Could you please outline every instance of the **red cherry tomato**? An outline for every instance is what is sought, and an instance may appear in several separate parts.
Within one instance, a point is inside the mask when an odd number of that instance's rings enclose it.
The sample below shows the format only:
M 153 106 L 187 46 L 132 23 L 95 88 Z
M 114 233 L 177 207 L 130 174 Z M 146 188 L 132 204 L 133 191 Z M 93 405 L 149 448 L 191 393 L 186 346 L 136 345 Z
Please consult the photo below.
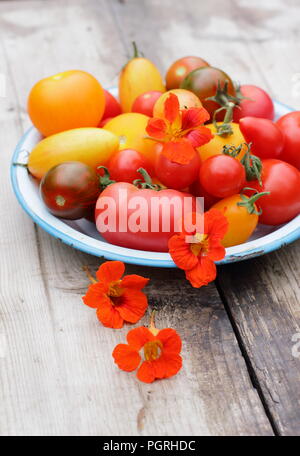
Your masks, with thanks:
M 121 107 L 119 103 L 116 99 L 109 91 L 105 90 L 104 89 L 105 101 L 105 109 L 102 118 L 102 122 L 104 119 L 111 118 L 116 117 L 116 116 L 121 114 L 122 112 Z
M 187 164 L 180 164 L 173 162 L 166 157 L 161 153 L 159 153 L 156 160 L 155 167 L 155 174 L 161 183 L 165 185 L 166 187 L 176 189 L 183 189 L 189 186 L 196 180 L 199 173 L 200 165 L 200 157 L 198 153 L 195 154 L 191 161 Z
M 277 125 L 283 133 L 284 139 L 284 145 L 283 152 L 281 156 L 282 160 L 286 161 L 294 166 L 300 170 L 300 111 L 296 111 L 287 114 L 283 116 L 277 121 Z
M 242 100 L 239 106 L 234 109 L 233 120 L 235 122 L 239 122 L 240 119 L 247 116 L 257 117 L 262 118 L 266 118 L 272 120 L 274 119 L 274 105 L 272 100 L 270 96 L 262 89 L 256 86 L 252 85 L 243 85 L 239 88 L 243 96 L 249 98 Z
M 71 161 L 62 163 L 50 169 L 43 178 L 40 184 L 40 193 L 44 203 L 53 215 L 67 219 L 78 219 L 89 215 L 92 208 L 94 207 L 100 192 L 99 178 L 94 170 L 87 165 L 77 161 Z
M 262 160 L 262 186 L 259 185 L 258 181 L 251 181 L 249 187 L 253 188 L 260 192 L 266 191 L 270 191 L 270 195 L 262 196 L 256 203 L 259 208 L 263 211 L 259 218 L 259 222 L 268 225 L 277 225 L 290 221 L 300 213 L 300 172 L 293 166 L 280 160 L 272 159 Z
M 162 94 L 162 92 L 152 90 L 154 91 L 149 91 L 142 94 L 137 97 L 133 103 L 131 111 L 133 112 L 140 113 L 146 115 L 150 117 L 153 117 L 153 108 L 156 102 L 160 97 Z
M 211 157 L 204 161 L 200 169 L 199 177 L 200 183 L 204 190 L 213 196 L 220 198 L 224 198 L 239 192 L 244 185 L 246 177 L 243 165 L 236 159 L 227 155 L 220 154 Z
M 253 117 L 243 117 L 239 123 L 240 129 L 247 143 L 251 142 L 251 153 L 263 159 L 268 158 L 280 158 L 284 144 L 284 137 L 279 127 L 269 119 Z
M 153 175 L 153 168 L 152 166 L 146 157 L 136 150 L 132 149 L 123 149 L 112 156 L 107 166 L 111 179 L 120 182 L 125 182 L 132 183 L 136 179 L 141 179 L 141 174 L 136 171 L 140 168 L 144 168 L 150 176 Z

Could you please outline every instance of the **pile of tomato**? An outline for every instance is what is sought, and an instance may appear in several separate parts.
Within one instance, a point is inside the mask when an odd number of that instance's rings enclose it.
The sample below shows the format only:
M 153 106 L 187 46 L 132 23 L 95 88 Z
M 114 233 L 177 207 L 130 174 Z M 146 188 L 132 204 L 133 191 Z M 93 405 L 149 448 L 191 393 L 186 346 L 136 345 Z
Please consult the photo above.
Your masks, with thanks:
M 139 194 L 147 200 L 155 195 L 170 198 L 191 195 L 204 197 L 205 211 L 212 207 L 223 211 L 229 222 L 229 228 L 223 242 L 226 247 L 243 243 L 250 237 L 258 224 L 279 225 L 288 222 L 300 213 L 300 112 L 290 112 L 274 122 L 274 106 L 271 98 L 264 90 L 253 85 L 237 86 L 229 75 L 199 57 L 184 57 L 173 63 L 168 70 L 164 81 L 156 66 L 147 58 L 139 56 L 135 46 L 135 54 L 122 69 L 119 76 L 119 100 L 103 88 L 96 78 L 84 71 L 72 70 L 40 80 L 31 90 L 28 100 L 28 113 L 34 125 L 44 137 L 30 152 L 27 168 L 33 177 L 39 180 L 41 196 L 50 213 L 65 219 L 87 218 L 96 222 L 99 215 L 99 202 L 105 196 L 116 197 L 117 190 L 126 188 L 130 194 Z M 204 107 L 211 117 L 205 125 L 211 132 L 212 140 L 197 148 L 197 152 L 189 162 L 184 164 L 173 162 L 161 153 L 160 145 L 148 137 L 146 130 L 149 118 L 164 119 L 164 105 L 171 93 L 176 95 L 181 110 Z M 146 250 L 166 251 L 169 238 L 174 232 L 138 233 L 111 231 L 102 234 L 110 242 L 118 245 Z M 166 216 L 162 205 L 156 214 L 160 221 Z M 124 208 L 119 203 L 117 209 L 119 217 Z

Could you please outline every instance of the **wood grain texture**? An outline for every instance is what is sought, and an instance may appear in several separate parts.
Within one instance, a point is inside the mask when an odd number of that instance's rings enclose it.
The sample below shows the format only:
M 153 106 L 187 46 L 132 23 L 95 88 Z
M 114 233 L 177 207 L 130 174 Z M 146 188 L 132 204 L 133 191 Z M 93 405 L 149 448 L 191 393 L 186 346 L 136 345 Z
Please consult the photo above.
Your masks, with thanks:
M 81 270 L 82 265 L 87 264 L 93 272 L 99 265 L 99 259 L 84 254 L 71 249 L 50 238 L 46 233 L 41 233 L 41 249 L 45 273 L 48 278 L 49 292 L 51 298 L 54 326 L 59 333 L 57 348 L 61 365 L 65 367 L 64 373 L 69 402 L 66 413 L 71 417 L 67 432 L 76 434 L 141 435 L 248 435 L 271 435 L 272 431 L 256 392 L 252 385 L 228 318 L 214 285 L 199 291 L 192 289 L 183 279 L 180 271 L 127 266 L 127 272 L 143 274 L 152 279 L 147 291 L 151 308 L 157 308 L 157 327 L 174 327 L 181 335 L 184 341 L 183 354 L 184 368 L 179 375 L 169 380 L 148 385 L 139 383 L 134 375 L 119 371 L 113 364 L 111 356 L 112 348 L 118 343 L 124 341 L 128 326 L 119 331 L 103 328 L 96 319 L 94 311 L 82 305 L 80 301 L 87 285 L 87 280 Z M 74 398 L 78 399 L 79 407 L 74 409 Z M 148 316 L 142 320 L 141 324 L 147 324 Z M 78 413 L 82 416 L 79 426 Z M 238 377 L 232 374 L 239 371 Z M 73 385 L 73 378 L 78 379 Z
M 300 290 L 299 286 L 300 258 L 300 243 L 298 242 L 281 251 L 275 252 L 264 257 L 220 268 L 219 280 L 228 308 L 236 327 L 236 331 L 247 355 L 257 381 L 262 391 L 278 431 L 282 435 L 300 435 L 300 353 L 295 344 L 300 338 Z
M 60 1 L 4 1 L 0 2 L 0 54 L 1 70 L 7 77 L 8 95 L 0 100 L 1 138 L 5 169 L 1 183 L 0 213 L 6 220 L 1 222 L 1 252 L 5 261 L 0 264 L 0 329 L 8 341 L 6 355 L 0 359 L 0 435 L 175 435 L 272 435 L 273 431 L 258 394 L 249 377 L 248 370 L 227 313 L 213 284 L 200 290 L 194 290 L 183 280 L 181 271 L 128 267 L 128 272 L 137 272 L 150 277 L 149 296 L 151 307 L 159 308 L 157 323 L 160 327 L 173 326 L 184 338 L 184 368 L 177 377 L 150 385 L 141 384 L 132 375 L 120 371 L 112 364 L 111 351 L 115 345 L 124 340 L 128 327 L 115 331 L 101 327 L 95 318 L 94 311 L 81 304 L 81 296 L 88 285 L 81 268 L 85 263 L 95 270 L 100 260 L 65 246 L 36 227 L 17 205 L 9 186 L 9 164 L 11 152 L 21 132 L 30 124 L 25 110 L 27 93 L 38 79 L 71 68 L 80 68 L 91 72 L 105 85 L 115 84 L 118 71 L 130 50 L 130 42 L 135 38 L 142 50 L 164 70 L 175 59 L 184 54 L 198 54 L 243 80 L 269 88 L 272 84 L 263 71 L 264 61 L 272 66 L 274 95 L 280 98 L 282 87 L 282 68 L 275 56 L 276 46 L 272 44 L 279 29 L 278 13 L 259 4 L 246 8 L 248 18 L 244 19 L 245 1 L 233 2 L 225 10 L 217 0 L 209 3 L 176 0 L 74 1 Z M 289 46 L 296 32 L 296 23 L 291 31 L 282 31 L 282 51 L 296 56 L 297 42 Z M 277 8 L 283 15 L 285 23 L 292 19 L 279 2 Z M 286 62 L 288 78 L 295 69 L 295 64 Z M 293 391 L 289 374 L 286 381 L 286 394 Z M 284 307 L 289 304 L 282 298 L 281 324 L 284 324 Z M 275 378 L 266 373 L 271 390 Z M 259 335 L 262 345 L 267 335 L 261 330 Z M 256 357 L 257 344 L 248 345 Z M 281 100 L 289 102 L 286 88 Z M 271 48 L 270 55 L 264 56 L 268 43 Z M 238 23 L 246 20 L 242 32 Z M 248 311 L 246 302 L 242 300 L 244 312 Z M 289 429 L 288 417 L 284 428 Z M 267 395 L 266 389 L 262 387 L 262 394 Z M 280 286 L 285 289 L 283 279 Z

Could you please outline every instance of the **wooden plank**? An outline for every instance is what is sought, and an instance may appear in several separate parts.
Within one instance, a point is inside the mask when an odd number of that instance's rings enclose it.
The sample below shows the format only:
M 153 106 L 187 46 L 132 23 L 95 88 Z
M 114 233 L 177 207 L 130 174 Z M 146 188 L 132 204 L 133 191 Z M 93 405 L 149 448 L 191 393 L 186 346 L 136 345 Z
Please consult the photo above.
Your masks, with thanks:
M 11 190 L 9 174 L 11 155 L 16 143 L 22 132 L 22 111 L 19 107 L 18 93 L 15 89 L 13 77 L 2 42 L 0 48 L 1 73 L 5 75 L 7 84 L 6 96 L 0 98 L 0 116 L 1 122 L 0 139 L 1 147 L 0 212 L 1 216 L 0 231 L 1 260 L 0 265 L 0 344 L 0 401 L 1 405 L 0 418 L 0 435 L 35 433 L 41 422 L 45 428 L 59 433 L 58 425 L 62 418 L 60 378 L 46 290 L 40 264 L 34 226 L 32 222 L 20 208 Z
M 5 286 L 1 288 L 1 319 L 11 346 L 6 357 L 0 360 L 1 372 L 1 394 L 0 431 L 3 435 L 11 434 L 62 435 L 137 435 L 271 435 L 272 430 L 256 391 L 251 382 L 228 318 L 213 284 L 202 290 L 194 290 L 183 279 L 180 271 L 128 267 L 129 272 L 138 272 L 151 277 L 149 292 L 151 305 L 159 308 L 157 323 L 160 327 L 172 326 L 180 332 L 184 340 L 184 368 L 179 375 L 171 379 L 151 385 L 139 384 L 133 376 L 120 371 L 112 364 L 111 351 L 117 343 L 123 341 L 128 328 L 118 331 L 103 328 L 97 322 L 93 311 L 82 305 L 80 298 L 88 284 L 81 268 L 84 263 L 95 269 L 100 260 L 64 246 L 37 228 L 35 239 L 32 222 L 19 210 L 11 194 L 0 212 L 10 217 L 3 227 L 2 239 L 6 239 L 5 268 L 1 267 L 1 279 Z M 5 139 L 6 160 L 21 129 L 29 124 L 23 108 L 31 85 L 39 78 L 68 68 L 79 67 L 93 73 L 105 84 L 109 83 L 118 70 L 123 59 L 124 49 L 107 2 L 70 1 L 61 8 L 61 2 L 25 1 L 20 2 L 0 2 L 1 28 L 5 33 L 1 38 L 7 64 L 8 84 L 12 93 L 5 101 L 8 110 L 11 102 L 19 117 L 19 128 L 16 130 L 16 114 L 11 110 L 9 118 L 2 112 L 1 117 L 6 118 Z M 130 24 L 131 8 L 121 11 L 129 40 L 135 31 Z M 138 16 L 145 17 L 145 4 L 134 2 Z M 151 40 L 143 43 L 148 54 L 154 47 Z M 21 265 L 12 288 L 11 281 L 17 265 Z M 178 55 L 174 48 L 169 56 L 172 60 Z M 188 20 L 184 26 L 187 31 L 190 27 Z M 7 175 L 3 189 L 9 184 Z M 149 37 L 150 27 L 144 38 Z
M 128 326 L 118 332 L 103 328 L 97 322 L 93 311 L 81 305 L 80 298 L 86 287 L 87 281 L 80 268 L 86 263 L 93 271 L 99 264 L 99 259 L 85 255 L 60 244 L 42 232 L 41 241 L 46 274 L 49 279 L 49 287 L 56 327 L 60 326 L 60 355 L 62 365 L 69 366 L 65 376 L 68 384 L 73 377 L 78 379 L 75 385 L 68 385 L 70 397 L 70 416 L 74 416 L 74 426 L 77 418 L 73 403 L 75 395 L 85 409 L 80 432 L 93 434 L 128 435 L 142 434 L 147 435 L 269 435 L 272 431 L 264 413 L 256 391 L 252 385 L 228 318 L 213 284 L 200 292 L 192 288 L 183 280 L 181 271 L 126 266 L 129 273 L 140 273 L 151 278 L 148 294 L 151 307 L 158 310 L 157 323 L 158 327 L 174 327 L 182 336 L 184 343 L 183 351 L 184 369 L 178 376 L 165 382 L 158 382 L 151 385 L 139 384 L 133 375 L 118 371 L 112 362 L 111 352 L 116 343 L 124 341 Z M 157 411 L 164 409 L 164 419 L 157 420 Z M 103 413 L 104 421 L 95 420 L 96 413 Z M 87 391 L 91 399 L 91 403 L 85 404 Z M 147 324 L 148 316 L 140 323 Z M 115 420 L 115 412 L 120 420 Z
M 300 359 L 296 345 L 297 339 L 300 335 L 300 291 L 299 287 L 300 255 L 300 243 L 298 242 L 280 251 L 255 259 L 223 267 L 219 274 L 219 280 L 226 304 L 234 322 L 237 334 L 245 351 L 254 376 L 262 391 L 269 410 L 280 434 L 285 435 L 300 435 Z

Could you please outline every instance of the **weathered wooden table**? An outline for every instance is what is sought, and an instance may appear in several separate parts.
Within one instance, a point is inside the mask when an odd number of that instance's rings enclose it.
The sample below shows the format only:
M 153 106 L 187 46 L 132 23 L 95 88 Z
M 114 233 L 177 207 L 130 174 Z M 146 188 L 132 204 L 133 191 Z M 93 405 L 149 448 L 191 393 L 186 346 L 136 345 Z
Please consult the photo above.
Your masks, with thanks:
M 0 98 L 1 184 L 0 215 L 1 275 L 0 306 L 0 434 L 5 435 L 231 435 L 300 435 L 300 351 L 296 344 L 300 340 L 299 275 L 300 242 L 266 256 L 220 268 L 217 282 L 199 290 L 192 289 L 179 270 L 162 270 L 128 266 L 127 270 L 151 277 L 149 289 L 150 304 L 158 309 L 158 327 L 175 327 L 183 338 L 184 367 L 176 377 L 149 385 L 139 383 L 133 375 L 117 370 L 110 354 L 116 344 L 123 341 L 128 328 L 114 331 L 99 325 L 93 312 L 80 302 L 88 283 L 81 266 L 87 264 L 93 271 L 99 266 L 99 259 L 84 254 L 60 243 L 38 228 L 20 208 L 12 192 L 9 180 L 10 158 L 16 142 L 29 124 L 26 108 L 26 97 L 32 85 L 40 78 L 68 69 L 78 68 L 92 72 L 106 87 L 115 84 L 118 71 L 125 61 L 132 39 L 164 71 L 174 59 L 184 55 L 199 55 L 227 71 L 240 81 L 260 85 L 282 102 L 300 108 L 299 3 L 291 1 L 247 1 L 138 0 L 26 1 L 0 1 L 0 76 L 6 80 L 6 96 Z

